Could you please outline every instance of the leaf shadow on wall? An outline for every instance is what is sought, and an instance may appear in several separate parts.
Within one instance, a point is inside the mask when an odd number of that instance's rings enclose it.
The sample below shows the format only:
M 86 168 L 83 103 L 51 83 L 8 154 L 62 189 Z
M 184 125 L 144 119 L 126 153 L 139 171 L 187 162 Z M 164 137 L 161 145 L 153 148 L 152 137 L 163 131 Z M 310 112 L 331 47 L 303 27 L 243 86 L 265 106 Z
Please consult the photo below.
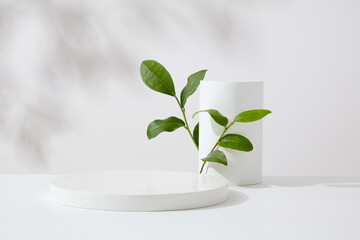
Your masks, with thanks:
M 186 38 L 192 43 L 199 44 L 210 38 L 213 39 L 214 51 L 222 52 L 225 48 L 230 49 L 238 44 L 234 39 L 236 21 L 229 12 L 229 7 L 220 8 L 211 2 L 182 3 L 180 0 L 169 3 L 159 1 L 156 9 L 150 1 L 139 0 L 135 1 L 122 1 L 117 5 L 109 7 L 118 24 L 108 17 L 109 13 L 94 3 L 63 3 L 59 1 L 21 1 L 5 3 L 0 6 L 0 39 L 2 43 L 0 47 L 0 126 L 2 138 L 13 144 L 15 151 L 21 153 L 21 161 L 30 160 L 39 166 L 46 166 L 49 145 L 52 137 L 65 131 L 71 131 L 72 119 L 64 113 L 69 106 L 64 105 L 63 97 L 70 91 L 79 88 L 78 94 L 85 90 L 96 92 L 110 80 L 114 79 L 131 90 L 137 87 L 138 62 L 148 50 L 156 45 L 157 40 L 166 39 L 168 46 L 175 46 Z M 183 34 L 183 39 L 177 40 L 179 35 L 175 33 Z M 198 28 L 204 29 L 204 34 L 199 33 Z M 162 49 L 162 45 L 157 44 L 158 49 Z

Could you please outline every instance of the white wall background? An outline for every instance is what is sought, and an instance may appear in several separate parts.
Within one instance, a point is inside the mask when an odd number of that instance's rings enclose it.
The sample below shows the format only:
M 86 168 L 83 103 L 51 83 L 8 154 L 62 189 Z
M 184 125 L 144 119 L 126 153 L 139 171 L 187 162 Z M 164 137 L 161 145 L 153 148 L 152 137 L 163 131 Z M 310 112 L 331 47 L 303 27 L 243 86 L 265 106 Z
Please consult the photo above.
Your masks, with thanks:
M 265 84 L 265 107 L 274 112 L 264 122 L 264 175 L 360 175 L 360 2 L 353 0 L 305 0 L 301 1 L 229 0 L 172 1 L 158 0 L 79 1 L 0 1 L 0 173 L 66 173 L 119 168 L 164 169 L 198 171 L 197 153 L 183 129 L 170 134 L 163 134 L 149 142 L 146 137 L 146 126 L 152 120 L 173 115 L 181 116 L 173 98 L 153 92 L 142 83 L 139 73 L 139 65 L 143 59 L 156 59 L 165 65 L 173 76 L 179 94 L 189 74 L 204 68 L 209 69 L 205 80 L 263 80 Z M 187 113 L 193 113 L 198 107 L 198 94 L 189 99 Z

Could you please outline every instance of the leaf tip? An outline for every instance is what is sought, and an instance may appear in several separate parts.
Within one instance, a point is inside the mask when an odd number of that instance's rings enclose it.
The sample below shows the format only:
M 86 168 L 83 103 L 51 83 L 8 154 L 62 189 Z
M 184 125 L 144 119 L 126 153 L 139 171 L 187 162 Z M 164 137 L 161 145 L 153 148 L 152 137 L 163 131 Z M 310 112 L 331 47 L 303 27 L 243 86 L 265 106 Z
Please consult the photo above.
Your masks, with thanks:
M 150 133 L 148 129 L 147 132 L 147 136 L 148 140 L 152 140 L 151 139 L 155 137 L 153 135 L 152 137 Z

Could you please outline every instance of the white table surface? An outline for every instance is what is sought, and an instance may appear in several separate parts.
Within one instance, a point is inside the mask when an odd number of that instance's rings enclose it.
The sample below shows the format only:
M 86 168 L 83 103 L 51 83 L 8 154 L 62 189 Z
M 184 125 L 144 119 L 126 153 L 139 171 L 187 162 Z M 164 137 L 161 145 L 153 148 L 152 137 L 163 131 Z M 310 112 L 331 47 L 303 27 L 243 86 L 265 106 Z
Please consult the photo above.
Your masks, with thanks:
M 40 175 L 0 175 L 0 240 L 25 239 L 43 240 L 72 239 L 81 240 L 102 239 L 107 240 L 118 239 L 164 239 L 168 240 L 179 239 L 214 239 L 218 240 L 227 239 L 261 239 L 292 240 L 296 239 L 307 240 L 335 240 L 360 239 L 360 177 L 265 177 L 263 184 L 246 187 L 230 187 L 230 196 L 228 201 L 216 206 L 193 210 L 164 212 L 116 212 L 75 208 L 61 205 L 52 201 L 49 191 L 50 182 L 56 176 Z

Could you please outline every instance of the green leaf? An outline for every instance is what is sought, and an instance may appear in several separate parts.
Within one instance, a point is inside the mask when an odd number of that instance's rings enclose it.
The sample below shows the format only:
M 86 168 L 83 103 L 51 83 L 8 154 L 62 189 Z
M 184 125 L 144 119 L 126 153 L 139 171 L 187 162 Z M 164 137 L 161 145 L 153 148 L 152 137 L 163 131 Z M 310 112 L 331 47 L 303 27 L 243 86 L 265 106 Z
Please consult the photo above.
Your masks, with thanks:
M 151 139 L 163 132 L 171 132 L 181 127 L 185 127 L 185 123 L 180 119 L 173 116 L 163 120 L 155 120 L 148 125 L 147 132 L 148 139 Z
M 194 127 L 193 132 L 193 136 L 195 140 L 197 147 L 199 146 L 199 123 L 196 123 L 198 124 Z
M 253 110 L 250 110 L 242 112 L 235 117 L 234 121 L 237 122 L 252 122 L 257 121 L 263 118 L 267 115 L 271 113 L 271 111 L 270 110 L 262 109 L 257 109 Z
M 207 162 L 214 162 L 222 164 L 226 166 L 227 166 L 227 159 L 225 155 L 222 151 L 218 150 L 217 150 L 210 152 L 205 158 L 201 159 L 202 161 Z
M 174 84 L 172 79 L 168 71 L 159 63 L 153 60 L 146 60 L 141 63 L 140 72 L 143 81 L 147 86 L 155 91 L 166 94 L 172 96 L 176 96 Z
M 224 136 L 219 140 L 218 145 L 222 147 L 236 150 L 240 151 L 244 151 L 248 152 L 253 150 L 253 146 L 249 139 L 241 135 L 237 134 L 228 134 Z
M 224 116 L 218 111 L 214 109 L 210 109 L 206 110 L 202 110 L 195 113 L 194 112 L 193 119 L 194 117 L 197 113 L 204 112 L 208 112 L 215 122 L 219 124 L 220 125 L 225 127 L 228 123 L 228 119 Z
M 182 91 L 181 94 L 180 98 L 181 102 L 181 107 L 184 107 L 186 103 L 188 97 L 189 97 L 195 92 L 199 85 L 201 80 L 203 80 L 206 72 L 208 70 L 202 70 L 193 74 L 188 77 L 187 84 Z

